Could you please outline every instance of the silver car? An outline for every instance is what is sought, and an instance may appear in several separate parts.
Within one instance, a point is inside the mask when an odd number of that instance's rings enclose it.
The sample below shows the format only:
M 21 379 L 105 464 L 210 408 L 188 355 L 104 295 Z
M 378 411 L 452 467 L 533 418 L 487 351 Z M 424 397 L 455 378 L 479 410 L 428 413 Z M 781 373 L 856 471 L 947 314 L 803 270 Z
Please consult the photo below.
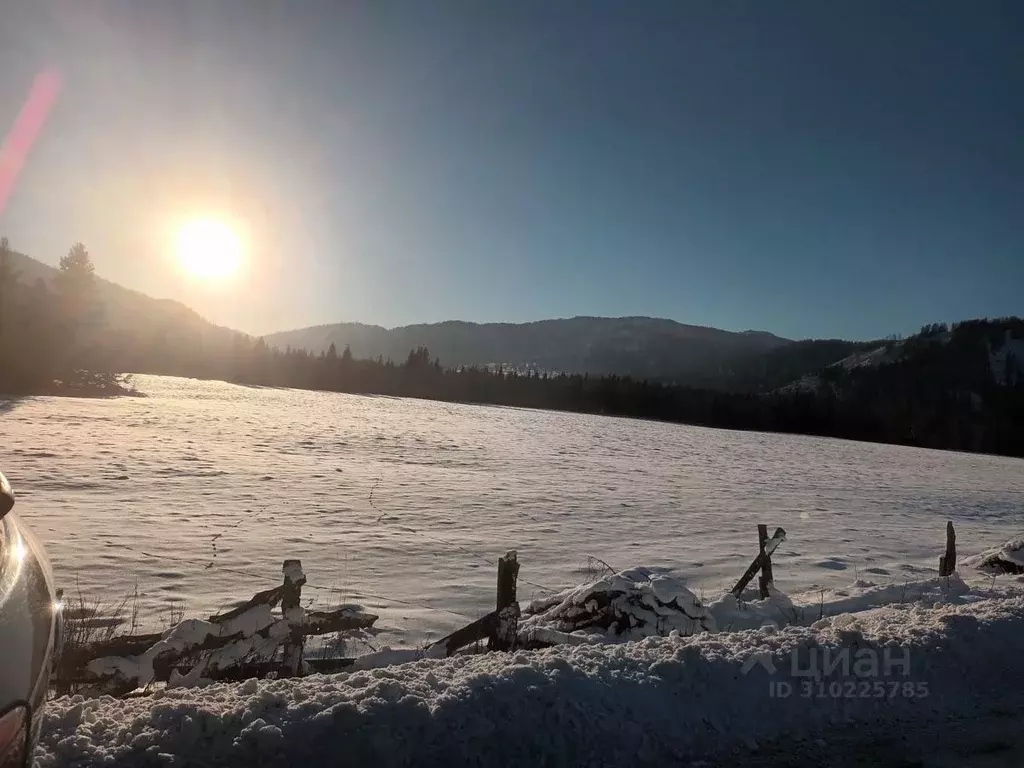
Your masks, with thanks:
M 61 628 L 61 613 L 54 589 L 52 572 L 41 546 L 12 512 L 15 498 L 7 479 L 0 473 L 0 768 L 29 765 L 32 749 L 39 732 L 52 663 L 56 654 Z

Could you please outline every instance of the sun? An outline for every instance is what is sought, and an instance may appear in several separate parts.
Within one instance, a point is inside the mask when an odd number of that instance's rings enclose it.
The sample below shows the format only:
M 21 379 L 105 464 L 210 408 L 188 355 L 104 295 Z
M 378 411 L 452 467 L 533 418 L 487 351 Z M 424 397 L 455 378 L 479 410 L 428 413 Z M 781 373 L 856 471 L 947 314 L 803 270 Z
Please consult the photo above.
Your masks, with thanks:
M 178 231 L 177 240 L 178 257 L 184 269 L 192 276 L 204 279 L 222 279 L 234 274 L 239 268 L 242 258 L 242 246 L 239 237 L 227 224 L 214 219 L 194 219 L 182 224 Z

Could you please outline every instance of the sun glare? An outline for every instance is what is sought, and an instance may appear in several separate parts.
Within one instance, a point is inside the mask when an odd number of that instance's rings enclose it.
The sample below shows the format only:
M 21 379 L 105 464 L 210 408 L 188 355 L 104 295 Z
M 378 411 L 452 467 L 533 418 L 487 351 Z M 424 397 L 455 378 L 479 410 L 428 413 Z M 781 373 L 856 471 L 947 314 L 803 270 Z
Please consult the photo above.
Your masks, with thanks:
M 242 256 L 242 247 L 239 238 L 231 228 L 222 222 L 211 219 L 196 219 L 183 224 L 178 231 L 177 246 L 179 258 L 184 269 L 193 276 L 205 279 L 225 278 L 236 272 L 240 264 Z

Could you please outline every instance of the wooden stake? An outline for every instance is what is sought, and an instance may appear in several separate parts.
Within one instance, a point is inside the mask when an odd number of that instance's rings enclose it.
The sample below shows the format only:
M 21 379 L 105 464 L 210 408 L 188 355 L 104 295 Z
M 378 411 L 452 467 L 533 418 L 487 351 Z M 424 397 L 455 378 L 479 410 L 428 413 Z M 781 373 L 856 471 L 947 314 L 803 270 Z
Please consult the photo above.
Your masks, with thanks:
M 294 677 L 300 673 L 303 650 L 303 626 L 305 617 L 301 607 L 301 588 L 306 580 L 301 567 L 301 561 L 296 559 L 284 560 L 282 568 L 284 579 L 281 589 L 281 606 L 282 614 L 291 627 L 290 636 L 283 649 L 282 665 L 279 675 L 283 677 Z
M 497 623 L 493 634 L 489 639 L 489 649 L 510 651 L 514 646 L 517 633 L 520 608 L 517 599 L 517 587 L 516 582 L 520 567 L 517 558 L 517 552 L 514 549 L 498 560 L 498 568 L 496 601 Z
M 771 559 L 769 555 L 764 561 L 759 580 L 759 591 L 761 599 L 766 599 L 770 596 L 769 585 L 773 583 L 773 573 Z M 767 531 L 767 526 L 764 524 L 758 524 L 759 554 L 763 555 L 765 551 L 765 544 L 768 538 Z
M 950 577 L 956 570 L 956 552 L 955 543 L 956 539 L 955 530 L 952 522 L 948 520 L 946 528 L 946 550 L 944 555 L 940 556 L 939 563 L 939 577 Z

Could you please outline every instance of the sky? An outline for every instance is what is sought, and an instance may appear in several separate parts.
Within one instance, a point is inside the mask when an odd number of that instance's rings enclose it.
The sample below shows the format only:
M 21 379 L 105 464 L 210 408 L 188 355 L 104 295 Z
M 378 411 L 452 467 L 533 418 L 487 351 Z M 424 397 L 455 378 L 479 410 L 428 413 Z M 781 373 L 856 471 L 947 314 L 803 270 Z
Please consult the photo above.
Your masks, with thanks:
M 0 134 L 13 123 L 36 74 L 53 69 L 61 76 L 60 92 L 0 217 L 0 230 L 17 250 L 54 265 L 75 241 L 85 242 L 101 276 L 156 297 L 180 299 L 214 322 L 258 334 L 342 320 L 395 325 L 451 319 L 512 322 L 579 315 L 649 315 L 735 330 L 760 329 L 788 337 L 870 338 L 912 332 L 923 323 L 1024 313 L 1024 5 L 1015 0 L 703 1 L 446 0 L 270 2 L 266 0 L 33 0 L 0 8 Z M 176 227 L 195 216 L 219 218 L 241 233 L 247 252 L 241 271 L 231 280 L 201 281 L 183 272 L 173 246 Z

